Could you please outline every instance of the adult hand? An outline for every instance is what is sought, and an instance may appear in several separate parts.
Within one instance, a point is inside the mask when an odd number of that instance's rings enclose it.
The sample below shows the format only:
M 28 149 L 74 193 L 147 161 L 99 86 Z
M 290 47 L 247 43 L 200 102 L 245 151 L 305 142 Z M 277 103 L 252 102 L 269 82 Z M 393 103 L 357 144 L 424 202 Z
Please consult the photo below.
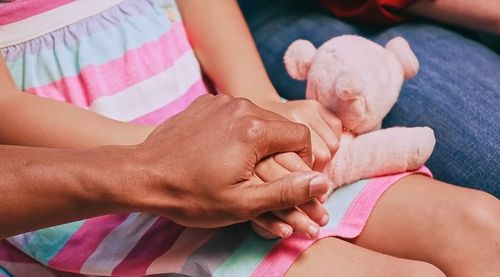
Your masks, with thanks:
M 218 227 L 248 220 L 268 211 L 290 208 L 307 202 L 326 193 L 328 188 L 325 178 L 319 173 L 311 172 L 296 172 L 274 181 L 258 184 L 252 176 L 259 161 L 273 154 L 285 152 L 296 152 L 307 164 L 311 164 L 311 146 L 309 129 L 304 125 L 291 122 L 276 114 L 259 108 L 246 99 L 236 99 L 226 95 L 213 96 L 207 95 L 198 98 L 186 110 L 163 123 L 141 144 L 135 146 L 132 157 L 143 173 L 130 178 L 140 178 L 140 182 L 128 182 L 129 184 L 140 183 L 140 187 L 128 187 L 130 198 L 122 200 L 141 210 L 165 216 L 182 225 L 193 227 Z
M 286 102 L 278 102 L 270 101 L 257 103 L 259 106 L 279 114 L 292 121 L 304 124 L 310 128 L 312 143 L 312 147 L 314 162 L 313 169 L 319 171 L 323 169 L 331 159 L 338 147 L 342 129 L 342 125 L 339 119 L 319 102 L 315 100 L 295 100 Z

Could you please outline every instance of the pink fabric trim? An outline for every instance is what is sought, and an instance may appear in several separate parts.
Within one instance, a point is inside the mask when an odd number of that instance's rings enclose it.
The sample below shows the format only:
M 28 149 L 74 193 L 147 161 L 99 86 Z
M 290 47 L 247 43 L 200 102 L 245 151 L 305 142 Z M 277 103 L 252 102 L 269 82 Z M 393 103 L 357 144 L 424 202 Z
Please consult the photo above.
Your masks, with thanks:
M 185 227 L 178 225 L 166 218 L 159 218 L 155 223 L 141 238 L 120 264 L 115 267 L 112 272 L 113 276 L 137 275 L 144 276 L 148 268 L 156 259 L 169 250 L 184 230 Z
M 88 108 L 92 102 L 100 97 L 112 95 L 117 93 L 133 85 L 160 73 L 173 66 L 176 60 L 191 48 L 187 39 L 183 25 L 179 22 L 174 24 L 169 31 L 164 34 L 157 40 L 146 43 L 139 48 L 128 51 L 121 57 L 101 65 L 88 65 L 81 69 L 78 75 L 70 77 L 65 77 L 48 84 L 39 87 L 27 88 L 25 91 L 32 94 L 52 99 L 71 103 L 78 106 Z M 168 47 L 172 51 L 165 51 Z
M 426 167 L 422 167 L 416 170 L 399 174 L 373 178 L 370 182 L 354 200 L 336 231 L 336 235 L 345 238 L 353 238 L 359 235 L 367 221 L 371 212 L 381 195 L 393 184 L 402 178 L 415 173 L 421 173 L 432 177 L 431 172 Z
M 113 230 L 126 220 L 129 215 L 126 214 L 103 216 L 86 220 L 84 224 L 73 235 L 61 250 L 53 257 L 49 263 L 49 266 L 61 270 L 78 273 L 85 262 L 96 249 L 105 237 Z M 99 230 L 99 232 L 95 232 L 94 230 Z M 79 249 L 76 252 L 75 249 Z
M 400 179 L 411 174 L 420 173 L 432 177 L 431 172 L 425 167 L 421 167 L 420 169 L 395 175 L 385 176 L 374 178 L 370 181 L 351 204 L 350 208 L 337 228 L 321 230 L 317 239 L 309 239 L 299 234 L 293 235 L 292 237 L 283 240 L 272 249 L 263 259 L 251 276 L 283 276 L 292 264 L 307 248 L 320 239 L 327 237 L 336 236 L 348 238 L 352 238 L 358 236 L 366 223 L 373 208 L 380 197 L 389 187 Z
M 140 124 L 158 124 L 162 122 L 172 116 L 182 111 L 188 107 L 195 99 L 202 95 L 207 94 L 207 89 L 202 79 L 200 79 L 195 83 L 181 96 L 175 100 L 157 110 L 133 120 L 132 122 Z
M 19 0 L 11 3 L 4 4 L 0 5 L 0 26 L 9 24 L 14 22 L 23 20 L 30 17 L 56 8 L 74 1 L 75 0 Z

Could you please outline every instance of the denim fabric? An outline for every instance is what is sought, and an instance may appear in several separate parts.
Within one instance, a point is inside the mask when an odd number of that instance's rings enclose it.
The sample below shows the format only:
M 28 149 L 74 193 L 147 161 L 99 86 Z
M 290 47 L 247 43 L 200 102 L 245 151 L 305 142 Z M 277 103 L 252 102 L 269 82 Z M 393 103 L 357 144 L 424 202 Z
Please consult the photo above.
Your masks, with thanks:
M 437 179 L 451 183 L 484 190 L 500 198 L 500 56 L 492 50 L 456 31 L 426 22 L 414 22 L 383 29 L 357 25 L 336 19 L 312 1 L 284 0 L 267 1 L 263 0 L 239 0 L 269 74 L 275 86 L 283 97 L 291 99 L 299 99 L 304 97 L 305 83 L 292 80 L 286 73 L 282 59 L 287 46 L 293 41 L 300 38 L 307 39 L 317 46 L 332 37 L 343 34 L 357 34 L 371 39 L 383 45 L 392 37 L 400 35 L 408 40 L 420 61 L 421 69 L 417 77 L 405 83 L 398 102 L 384 121 L 384 127 L 397 126 L 431 126 L 436 134 L 437 144 L 434 152 L 427 164 Z

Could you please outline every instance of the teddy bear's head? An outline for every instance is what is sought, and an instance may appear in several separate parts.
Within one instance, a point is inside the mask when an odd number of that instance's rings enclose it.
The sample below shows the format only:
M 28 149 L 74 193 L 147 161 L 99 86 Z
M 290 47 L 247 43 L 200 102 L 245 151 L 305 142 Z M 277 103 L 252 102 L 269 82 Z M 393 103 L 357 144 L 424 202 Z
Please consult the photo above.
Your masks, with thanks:
M 286 68 L 291 77 L 298 80 L 308 80 L 306 95 L 308 99 L 315 99 L 334 112 L 341 120 L 344 126 L 355 134 L 359 134 L 379 128 L 383 119 L 395 103 L 404 80 L 414 77 L 418 72 L 419 64 L 407 41 L 401 37 L 397 37 L 391 40 L 386 44 L 385 48 L 371 41 L 361 37 L 352 35 L 344 35 L 330 39 L 317 49 L 307 40 L 297 40 L 291 44 L 285 54 L 284 59 Z

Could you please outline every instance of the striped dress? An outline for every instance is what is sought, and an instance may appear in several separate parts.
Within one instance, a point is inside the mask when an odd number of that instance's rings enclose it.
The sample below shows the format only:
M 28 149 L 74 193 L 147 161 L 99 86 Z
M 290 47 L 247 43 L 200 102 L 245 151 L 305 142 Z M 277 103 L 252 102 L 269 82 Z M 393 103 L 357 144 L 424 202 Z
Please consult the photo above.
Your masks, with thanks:
M 186 36 L 179 12 L 173 0 L 18 0 L 0 2 L 0 50 L 18 87 L 27 93 L 69 103 L 117 120 L 146 124 L 157 124 L 186 108 L 194 99 L 207 92 L 198 62 Z M 125 276 L 177 273 L 195 276 L 282 276 L 296 258 L 315 241 L 296 234 L 286 240 L 266 240 L 258 238 L 246 223 L 218 229 L 197 229 L 180 226 L 166 218 L 144 213 L 131 213 L 102 216 L 18 235 L 0 242 L 0 276 L 71 276 L 75 274 Z M 330 223 L 321 230 L 320 237 L 335 236 L 351 238 L 359 235 L 380 195 L 397 180 L 410 173 L 359 181 L 334 192 L 325 204 L 330 214 Z

